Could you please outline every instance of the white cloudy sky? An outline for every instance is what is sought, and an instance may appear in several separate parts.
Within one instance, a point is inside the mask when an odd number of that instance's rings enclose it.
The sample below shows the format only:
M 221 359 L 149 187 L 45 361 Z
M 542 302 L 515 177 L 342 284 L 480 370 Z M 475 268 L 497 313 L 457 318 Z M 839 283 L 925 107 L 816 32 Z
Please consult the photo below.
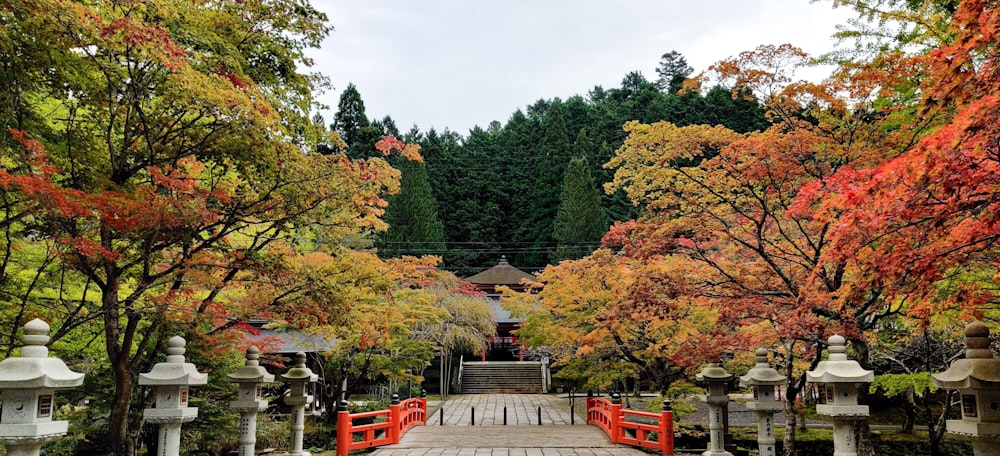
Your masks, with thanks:
M 423 130 L 449 128 L 465 135 L 474 125 L 486 126 L 494 119 L 505 123 L 512 112 L 542 98 L 584 95 L 594 86 L 617 87 L 628 72 L 639 71 L 652 81 L 661 55 L 677 49 L 698 72 L 717 61 L 764 44 L 792 43 L 815 55 L 832 50 L 835 27 L 854 15 L 846 9 L 833 9 L 830 1 L 784 0 L 320 0 L 313 0 L 316 7 L 327 13 L 335 29 L 319 51 L 314 52 L 316 70 L 330 77 L 335 88 L 319 99 L 331 108 L 323 113 L 328 123 L 332 120 L 341 89 L 354 82 L 364 101 L 369 119 L 391 115 L 403 132 L 415 124 Z

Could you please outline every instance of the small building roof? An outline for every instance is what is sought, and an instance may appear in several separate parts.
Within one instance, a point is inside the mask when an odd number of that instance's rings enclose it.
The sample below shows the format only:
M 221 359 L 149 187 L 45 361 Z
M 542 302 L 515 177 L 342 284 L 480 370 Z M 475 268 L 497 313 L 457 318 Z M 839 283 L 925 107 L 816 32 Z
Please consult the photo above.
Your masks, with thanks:
M 276 353 L 281 354 L 293 354 L 299 352 L 321 352 L 332 349 L 338 343 L 336 338 L 329 338 L 317 333 L 308 333 L 290 328 L 279 331 L 262 327 L 268 322 L 261 320 L 252 320 L 247 323 L 255 329 L 255 333 L 245 332 L 245 338 L 252 343 L 262 343 L 266 341 L 277 342 L 278 346 Z
M 480 273 L 467 278 L 464 280 L 470 283 L 478 285 L 516 285 L 520 284 L 522 279 L 536 280 L 535 276 L 514 267 L 509 264 L 504 256 L 497 265 Z

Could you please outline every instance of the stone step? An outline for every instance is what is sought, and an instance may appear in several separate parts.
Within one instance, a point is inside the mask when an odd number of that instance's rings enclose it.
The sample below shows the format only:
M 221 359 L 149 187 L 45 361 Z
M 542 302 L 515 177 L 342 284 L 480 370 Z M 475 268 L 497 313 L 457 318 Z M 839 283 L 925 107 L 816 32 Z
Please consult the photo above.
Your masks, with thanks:
M 464 393 L 542 393 L 542 364 L 533 362 L 469 362 L 463 364 L 462 384 L 460 390 Z

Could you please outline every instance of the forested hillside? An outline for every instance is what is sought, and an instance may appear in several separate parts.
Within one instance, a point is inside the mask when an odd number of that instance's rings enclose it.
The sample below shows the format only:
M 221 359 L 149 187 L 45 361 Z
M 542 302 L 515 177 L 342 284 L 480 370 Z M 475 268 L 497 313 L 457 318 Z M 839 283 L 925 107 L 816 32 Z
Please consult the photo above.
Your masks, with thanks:
M 634 119 L 645 123 L 665 120 L 680 126 L 705 124 L 723 125 L 737 132 L 759 131 L 769 126 L 759 103 L 751 97 L 735 96 L 731 87 L 715 86 L 706 90 L 682 90 L 683 81 L 692 71 L 681 55 L 673 51 L 662 56 L 656 81 L 636 72 L 625 75 L 619 87 L 607 89 L 597 85 L 585 95 L 539 100 L 523 109 L 517 108 L 504 123 L 497 121 L 464 134 L 448 130 L 421 131 L 415 127 L 402 133 L 389 116 L 377 121 L 366 117 L 362 94 L 351 84 L 342 94 L 332 126 L 348 142 L 348 155 L 357 158 L 377 155 L 373 144 L 384 135 L 393 135 L 420 145 L 425 164 L 397 162 L 403 174 L 400 195 L 390 197 L 385 219 L 391 228 L 376 241 L 379 253 L 385 257 L 432 254 L 443 257 L 443 267 L 465 277 L 492 266 L 503 254 L 517 267 L 533 272 L 561 259 L 585 256 L 599 245 L 600 239 L 612 222 L 634 219 L 643 208 L 632 205 L 621 193 L 606 195 L 602 187 L 612 179 L 612 171 L 603 167 L 627 137 L 622 125 Z M 557 213 L 563 211 L 563 220 L 588 221 L 592 226 L 563 227 L 563 236 L 556 235 Z M 585 179 L 578 171 L 576 181 L 566 178 L 573 159 L 582 159 L 589 169 Z M 578 181 L 591 178 L 593 192 Z

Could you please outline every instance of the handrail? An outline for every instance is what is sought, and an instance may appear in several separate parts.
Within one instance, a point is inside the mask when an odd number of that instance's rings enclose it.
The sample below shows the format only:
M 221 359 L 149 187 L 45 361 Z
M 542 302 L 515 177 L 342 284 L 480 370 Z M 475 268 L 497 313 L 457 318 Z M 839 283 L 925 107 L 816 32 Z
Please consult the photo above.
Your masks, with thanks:
M 347 412 L 347 401 L 342 401 L 338 409 L 336 443 L 336 456 L 347 456 L 350 451 L 400 443 L 401 436 L 413 427 L 426 424 L 427 414 L 426 392 L 422 391 L 420 398 L 411 398 L 400 402 L 397 394 L 393 394 L 389 410 L 354 413 Z M 355 425 L 354 420 L 369 418 L 377 419 L 384 416 L 385 420 L 381 422 L 361 425 Z M 360 436 L 360 440 L 354 441 L 355 436 Z
M 609 437 L 612 443 L 661 450 L 664 455 L 670 456 L 674 455 L 673 414 L 669 401 L 664 401 L 662 410 L 659 414 L 655 413 L 622 409 L 619 396 L 615 393 L 611 400 L 594 397 L 588 392 L 587 403 L 587 424 L 593 424 L 602 429 Z M 633 420 L 639 418 L 656 424 L 649 424 Z

